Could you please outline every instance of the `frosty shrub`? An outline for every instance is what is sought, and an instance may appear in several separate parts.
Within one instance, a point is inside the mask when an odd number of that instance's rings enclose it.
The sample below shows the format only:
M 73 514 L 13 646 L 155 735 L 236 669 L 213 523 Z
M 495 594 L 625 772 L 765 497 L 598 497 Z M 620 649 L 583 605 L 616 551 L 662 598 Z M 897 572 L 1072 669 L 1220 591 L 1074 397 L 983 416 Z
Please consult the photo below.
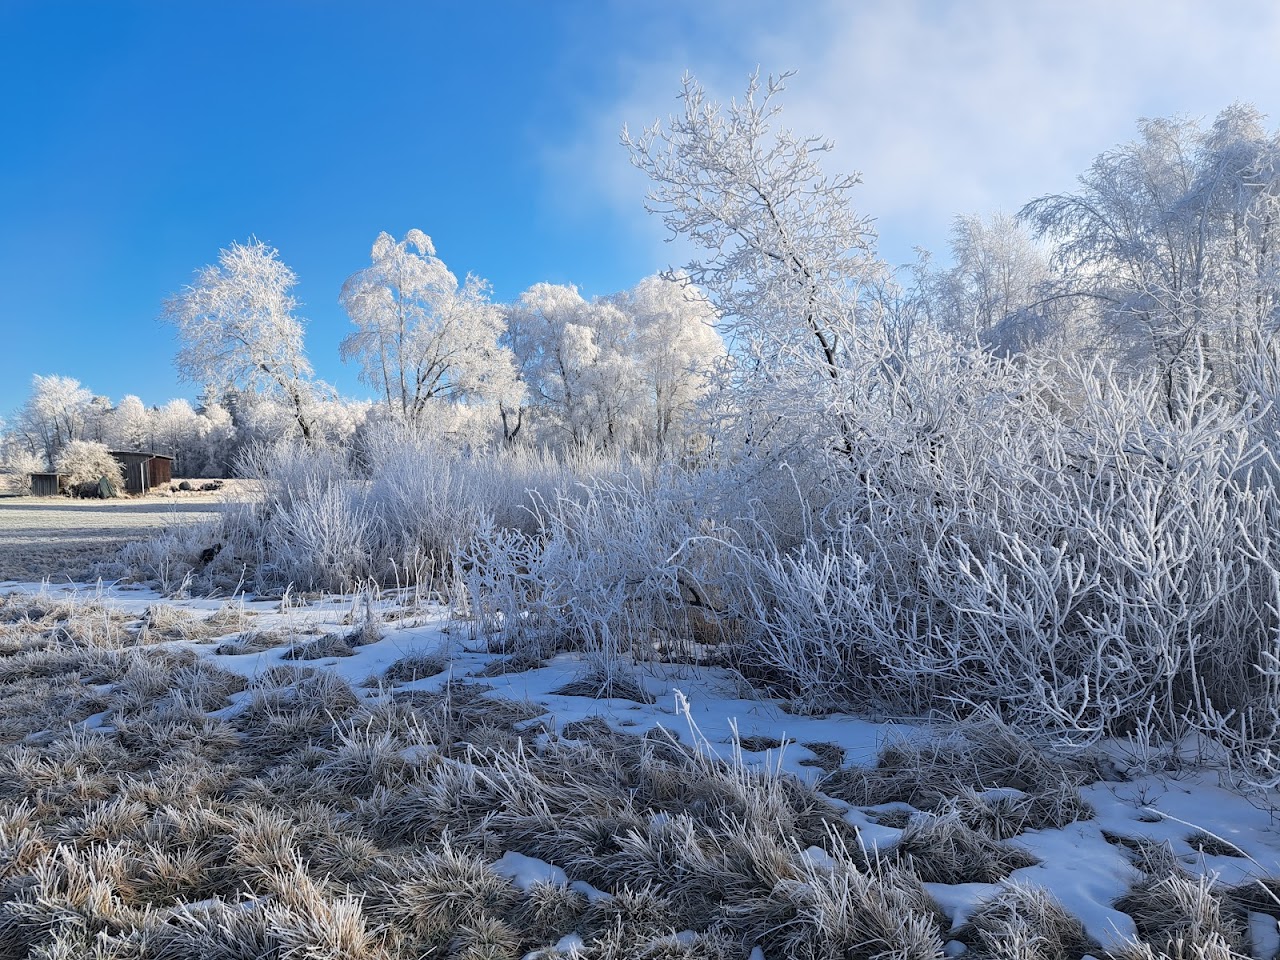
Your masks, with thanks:
M 370 575 L 371 517 L 363 507 L 346 460 L 338 451 L 314 449 L 289 442 L 249 448 L 240 460 L 239 473 L 255 481 L 262 494 L 254 501 L 235 506 L 224 517 L 225 533 L 237 556 L 255 570 L 259 588 L 350 589 L 360 580 Z
M 261 590 L 299 589 L 349 591 L 370 580 L 386 586 L 441 588 L 453 577 L 458 550 L 491 523 L 533 536 L 543 531 L 538 504 L 561 497 L 597 477 L 629 476 L 634 468 L 618 455 L 556 455 L 532 451 L 463 453 L 429 430 L 388 422 L 372 429 L 353 452 L 288 442 L 250 445 L 238 461 L 238 472 L 257 493 L 248 502 L 228 503 L 222 511 L 220 528 L 209 531 L 208 541 L 221 544 L 209 569 L 199 571 L 208 583 L 225 587 L 241 580 Z M 139 572 L 149 576 L 157 564 L 150 558 Z
M 618 657 L 676 657 L 688 655 L 692 629 L 690 609 L 706 603 L 697 584 L 711 580 L 704 570 L 690 568 L 707 560 L 694 549 L 705 527 L 713 522 L 703 514 L 697 478 L 673 468 L 657 470 L 643 478 L 598 479 L 552 496 L 539 496 L 533 513 L 539 533 L 532 535 L 493 526 L 480 530 L 464 550 L 465 581 L 473 608 L 481 612 L 489 629 L 506 628 L 512 641 L 533 641 L 535 646 L 566 645 L 586 650 L 598 657 L 597 670 L 609 675 Z
M 124 477 L 119 462 L 112 457 L 104 444 L 81 440 L 72 440 L 65 445 L 59 453 L 54 463 L 55 472 L 64 475 L 73 486 L 88 483 L 95 483 L 104 478 L 108 481 L 109 486 L 118 493 L 124 491 Z
M 417 435 L 409 429 L 390 427 L 372 437 L 365 451 L 369 479 L 364 501 L 370 516 L 378 519 L 370 528 L 374 568 L 370 573 L 382 580 L 393 578 L 404 582 L 430 584 L 442 577 L 448 569 L 455 544 L 469 537 L 480 521 L 481 505 L 475 500 L 468 472 L 444 443 Z
M 818 709 L 840 705 L 919 713 L 958 701 L 991 706 L 1010 723 L 1079 744 L 1141 728 L 1175 739 L 1196 727 L 1210 705 L 1255 704 L 1268 681 L 1266 636 L 1275 629 L 1275 581 L 1280 555 L 1272 535 L 1280 509 L 1267 451 L 1255 441 L 1258 407 L 1233 404 L 1212 387 L 1207 367 L 1184 382 L 1180 412 L 1173 420 L 1146 381 L 1121 382 L 1105 369 L 1080 367 L 1067 387 L 1035 379 L 1033 371 L 985 360 L 979 372 L 948 360 L 915 375 L 913 409 L 920 423 L 870 422 L 860 442 L 838 507 L 826 510 L 812 540 L 794 549 L 766 545 L 744 555 L 747 573 L 727 596 L 748 628 L 743 662 L 748 672 Z M 1277 699 L 1250 710 L 1255 725 Z
M 952 252 L 958 266 L 942 275 L 922 263 L 906 287 L 880 269 L 869 225 L 852 206 L 857 177 L 823 170 L 824 138 L 798 136 L 778 119 L 787 75 L 750 79 L 744 97 L 720 103 L 686 75 L 676 115 L 623 138 L 634 164 L 650 177 L 649 209 L 686 240 L 695 258 L 683 269 L 709 294 L 737 348 L 711 451 L 761 465 L 783 457 L 824 477 L 828 495 L 812 502 L 809 533 L 799 544 L 760 528 L 753 540 L 720 513 L 725 553 L 742 561 L 717 568 L 719 612 L 741 628 L 740 667 L 804 709 L 858 708 L 916 713 L 985 704 L 1013 725 L 1069 747 L 1130 733 L 1171 743 L 1205 730 L 1228 746 L 1241 774 L 1260 786 L 1280 784 L 1280 654 L 1272 648 L 1280 611 L 1275 413 L 1280 351 L 1275 334 L 1274 165 L 1259 113 L 1240 104 L 1221 114 L 1211 132 L 1182 121 L 1143 121 L 1142 140 L 1099 156 L 1076 193 L 1042 198 L 1023 208 L 1022 221 L 1051 242 L 1049 272 L 1024 241 L 990 251 L 1003 279 L 973 256 L 986 243 L 972 221 L 958 221 Z M 988 294 L 998 288 L 1017 300 L 998 304 Z
M 0 484 L 5 484 L 12 492 L 22 495 L 29 495 L 32 491 L 30 474 L 43 471 L 45 466 L 43 459 L 38 455 L 22 448 L 15 443 L 0 448 Z

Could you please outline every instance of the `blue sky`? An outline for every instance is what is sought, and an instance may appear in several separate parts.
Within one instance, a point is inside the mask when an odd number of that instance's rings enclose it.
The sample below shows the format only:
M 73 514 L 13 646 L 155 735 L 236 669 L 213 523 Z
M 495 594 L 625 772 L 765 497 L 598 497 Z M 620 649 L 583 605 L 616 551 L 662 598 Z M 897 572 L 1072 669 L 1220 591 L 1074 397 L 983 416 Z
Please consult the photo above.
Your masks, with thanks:
M 737 94 L 750 70 L 799 70 L 784 101 L 790 125 L 836 138 L 835 167 L 863 171 L 860 209 L 876 218 L 886 256 L 905 261 L 916 243 L 939 250 L 956 213 L 1013 210 L 1038 193 L 1067 188 L 1095 154 L 1132 135 L 1137 116 L 1182 113 L 1211 116 L 1236 98 L 1253 102 L 1280 123 L 1280 4 L 1248 0 L 1231 4 L 884 0 L 785 4 L 749 1 L 469 3 L 0 1 L 0 417 L 22 404 L 33 373 L 70 375 L 113 400 L 134 392 L 151 404 L 196 391 L 175 381 L 171 332 L 154 320 L 162 302 L 230 242 L 254 235 L 274 245 L 299 276 L 309 353 L 318 374 L 348 395 L 366 394 L 336 354 L 348 323 L 335 299 L 344 277 L 365 265 L 376 233 L 424 229 L 454 272 L 484 275 L 504 301 L 537 281 L 577 283 L 587 295 L 613 292 L 667 265 L 673 250 L 641 208 L 645 185 L 616 142 L 623 121 L 639 126 L 673 110 L 681 71 L 691 69 L 720 98 Z

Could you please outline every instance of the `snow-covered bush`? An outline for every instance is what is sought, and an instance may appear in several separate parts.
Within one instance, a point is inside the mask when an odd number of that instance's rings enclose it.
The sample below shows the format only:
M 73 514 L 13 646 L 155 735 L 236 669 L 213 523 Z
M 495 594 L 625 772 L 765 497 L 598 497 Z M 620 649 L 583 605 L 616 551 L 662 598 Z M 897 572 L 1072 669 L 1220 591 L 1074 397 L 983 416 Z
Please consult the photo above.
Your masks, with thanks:
M 1179 416 L 1172 419 L 1145 380 L 1121 384 L 1104 370 L 1079 369 L 1070 407 L 1045 386 L 1025 382 L 1025 374 L 992 366 L 982 379 L 953 376 L 947 390 L 955 417 L 907 445 L 894 430 L 863 434 L 843 503 L 802 548 L 757 550 L 747 556 L 741 590 L 728 594 L 748 628 L 744 664 L 812 706 L 849 705 L 915 712 L 965 702 L 990 705 L 1013 724 L 1080 743 L 1141 728 L 1173 738 L 1191 731 L 1207 705 L 1240 704 L 1263 683 L 1260 658 L 1276 625 L 1274 576 L 1280 568 L 1280 543 L 1273 539 L 1280 501 L 1266 451 L 1255 444 L 1257 408 L 1234 406 L 1212 389 L 1207 375 L 1187 383 Z
M 72 486 L 106 480 L 110 488 L 117 493 L 124 490 L 124 476 L 119 462 L 111 456 L 104 444 L 81 440 L 72 440 L 62 448 L 54 462 L 54 472 L 64 475 Z
M 7 485 L 10 490 L 21 495 L 29 495 L 31 491 L 31 473 L 44 471 L 46 465 L 41 457 L 15 443 L 0 445 L 0 481 Z
M 647 484 L 638 481 L 598 479 L 580 488 L 539 496 L 535 514 L 538 532 L 530 534 L 489 525 L 466 546 L 462 558 L 473 603 L 483 610 L 504 612 L 493 623 L 506 623 L 515 637 L 586 649 L 601 657 L 605 664 L 632 653 L 645 657 L 685 646 L 688 634 L 681 588 L 680 552 L 684 543 L 698 532 L 698 516 L 688 492 L 672 482 Z

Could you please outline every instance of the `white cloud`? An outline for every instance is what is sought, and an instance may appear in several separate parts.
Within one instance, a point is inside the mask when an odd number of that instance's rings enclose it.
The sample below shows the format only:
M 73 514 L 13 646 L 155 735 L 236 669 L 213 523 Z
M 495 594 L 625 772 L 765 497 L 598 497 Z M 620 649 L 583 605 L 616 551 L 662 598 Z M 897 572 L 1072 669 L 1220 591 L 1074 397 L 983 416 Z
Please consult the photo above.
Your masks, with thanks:
M 1275 70 L 1275 51 L 1280 48 L 1280 4 L 1259 0 L 1231 3 L 1084 0 L 1013 3 L 1002 0 L 972 0 L 964 3 L 830 0 L 795 13 L 781 10 L 749 27 L 739 21 L 732 44 L 634 62 L 626 96 L 597 108 L 595 121 L 569 149 L 578 185 L 635 221 L 638 243 L 652 244 L 661 231 L 641 223 L 640 200 L 644 187 L 615 144 L 622 118 L 638 125 L 672 112 L 681 71 L 691 69 L 717 97 L 726 99 L 740 92 L 750 69 L 798 70 L 785 96 L 785 121 L 800 132 L 825 134 L 838 142 L 831 160 L 838 168 L 861 170 L 860 208 L 877 218 L 887 255 L 902 259 L 916 242 L 939 248 L 956 213 L 1014 210 L 1038 194 L 1069 188 L 1095 155 L 1133 136 L 1137 118 L 1181 113 L 1211 116 L 1234 100 L 1248 100 L 1280 122 L 1280 73 Z

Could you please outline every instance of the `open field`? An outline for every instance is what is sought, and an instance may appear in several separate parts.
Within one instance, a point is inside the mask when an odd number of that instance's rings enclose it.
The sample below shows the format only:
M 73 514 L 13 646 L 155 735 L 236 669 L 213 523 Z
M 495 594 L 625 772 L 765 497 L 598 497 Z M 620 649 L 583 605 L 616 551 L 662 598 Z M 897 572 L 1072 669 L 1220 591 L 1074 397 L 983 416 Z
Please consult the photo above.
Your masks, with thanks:
M 0 580 L 38 581 L 48 577 L 55 582 L 93 580 L 96 576 L 96 564 L 111 559 L 124 543 L 152 536 L 160 529 L 178 524 L 202 522 L 216 513 L 223 494 L 211 492 L 103 501 L 73 500 L 63 497 L 0 497 Z

